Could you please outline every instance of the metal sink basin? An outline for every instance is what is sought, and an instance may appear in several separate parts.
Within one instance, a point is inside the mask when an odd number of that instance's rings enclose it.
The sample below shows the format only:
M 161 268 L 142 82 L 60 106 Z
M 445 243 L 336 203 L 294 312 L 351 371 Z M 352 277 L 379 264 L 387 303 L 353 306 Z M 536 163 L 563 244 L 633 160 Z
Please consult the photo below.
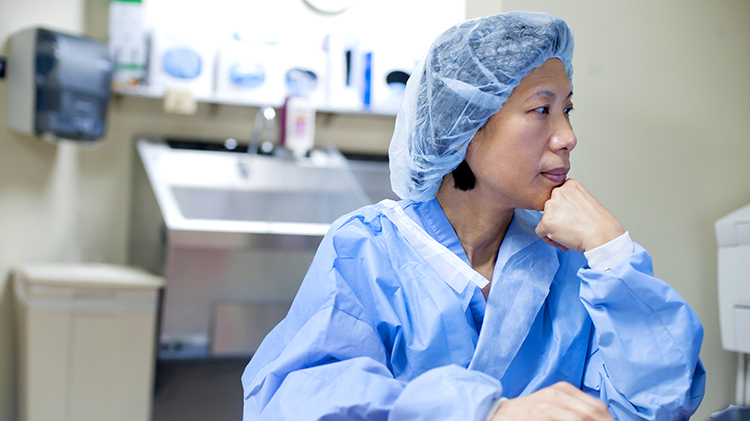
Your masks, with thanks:
M 174 186 L 172 192 L 184 218 L 189 219 L 223 220 L 228 221 L 249 221 L 323 223 L 334 220 L 344 212 L 358 208 L 363 202 L 348 192 L 322 191 L 264 191 L 203 188 Z
M 173 149 L 162 140 L 137 140 L 133 186 L 129 262 L 164 275 L 167 280 L 160 319 L 160 358 L 201 358 L 232 355 L 251 355 L 267 332 L 285 315 L 321 239 L 335 219 L 360 207 L 385 198 L 396 198 L 390 190 L 387 164 L 347 160 L 335 152 L 315 152 L 309 158 L 291 159 L 214 151 Z

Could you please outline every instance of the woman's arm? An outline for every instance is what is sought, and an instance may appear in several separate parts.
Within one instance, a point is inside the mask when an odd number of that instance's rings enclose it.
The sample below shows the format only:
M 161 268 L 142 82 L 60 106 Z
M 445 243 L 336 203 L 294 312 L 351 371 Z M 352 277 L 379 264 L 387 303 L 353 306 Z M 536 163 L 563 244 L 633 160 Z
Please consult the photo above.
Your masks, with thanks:
M 611 412 L 621 419 L 686 419 L 696 410 L 704 394 L 705 373 L 698 357 L 703 335 L 701 323 L 688 304 L 669 285 L 654 277 L 650 256 L 642 247 L 636 245 L 633 255 L 611 268 L 599 269 L 583 268 L 577 274 L 582 279 L 580 297 L 594 324 L 583 389 L 588 393 L 608 403 Z M 551 244 L 563 250 L 570 249 L 587 252 L 618 237 L 624 231 L 618 221 L 576 180 L 567 180 L 562 186 L 554 190 L 537 229 L 537 234 Z
M 664 282 L 653 277 L 650 255 L 641 247 L 636 245 L 634 254 L 610 270 L 581 269 L 578 276 L 582 279 L 581 299 L 594 324 L 590 353 L 582 389 L 606 402 L 619 419 L 673 420 L 687 419 L 697 408 L 703 398 L 705 383 L 705 373 L 699 359 L 703 330 L 698 317 L 677 292 Z
M 279 356 L 261 367 L 251 363 L 243 376 L 245 391 L 244 420 L 304 420 L 335 419 L 366 420 L 453 420 L 458 419 L 482 421 L 495 401 L 500 398 L 501 388 L 497 380 L 483 373 L 452 365 L 432 369 L 408 382 L 396 380 L 388 369 L 383 345 L 369 325 L 336 308 L 331 307 L 320 311 L 295 333 Z M 271 342 L 278 341 L 290 332 L 282 325 L 269 337 Z M 260 349 L 257 362 L 265 360 L 268 349 Z
M 502 388 L 497 380 L 483 373 L 450 364 L 451 358 L 441 344 L 431 346 L 435 334 L 441 340 L 443 318 L 456 319 L 456 315 L 428 310 L 435 299 L 419 285 L 404 285 L 395 280 L 386 251 L 372 233 L 390 229 L 376 219 L 361 221 L 355 218 L 324 239 L 287 317 L 264 341 L 242 376 L 245 393 L 244 420 L 354 419 L 365 420 L 446 420 L 461 419 L 482 421 L 501 394 Z M 400 353 L 416 351 L 422 363 L 413 360 L 407 368 L 402 365 L 408 358 Z M 401 273 L 415 271 L 411 276 L 428 276 L 417 267 L 405 268 L 397 264 Z M 454 298 L 459 317 L 466 321 L 460 302 Z M 397 259 L 405 252 L 389 248 Z M 414 318 L 410 325 L 405 322 L 408 317 Z M 464 340 L 454 332 L 454 339 Z

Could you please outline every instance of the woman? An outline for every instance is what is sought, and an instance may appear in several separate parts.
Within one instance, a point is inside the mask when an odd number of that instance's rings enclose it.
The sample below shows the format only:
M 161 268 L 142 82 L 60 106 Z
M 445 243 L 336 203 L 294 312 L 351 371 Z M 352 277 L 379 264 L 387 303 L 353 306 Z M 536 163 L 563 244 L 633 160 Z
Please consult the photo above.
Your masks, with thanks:
M 631 240 L 618 221 L 575 180 L 566 180 L 570 154 L 577 142 L 570 124 L 573 37 L 565 22 L 545 14 L 519 12 L 490 16 L 463 23 L 441 34 L 409 81 L 389 152 L 393 190 L 404 200 L 369 206 L 338 219 L 324 238 L 286 319 L 265 340 L 244 373 L 245 419 L 375 419 L 567 420 L 687 419 L 695 411 L 703 396 L 705 374 L 698 358 L 703 330 L 695 314 L 674 290 L 653 276 L 649 254 Z

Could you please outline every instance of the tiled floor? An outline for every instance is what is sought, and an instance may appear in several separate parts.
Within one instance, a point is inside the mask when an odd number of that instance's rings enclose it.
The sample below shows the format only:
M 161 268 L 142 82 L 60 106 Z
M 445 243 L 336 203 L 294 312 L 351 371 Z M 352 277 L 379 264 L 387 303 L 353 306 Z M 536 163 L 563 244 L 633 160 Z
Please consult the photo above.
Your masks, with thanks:
M 243 400 L 242 395 L 241 375 L 249 359 L 215 359 L 213 360 L 173 360 L 169 361 L 161 360 L 157 362 L 155 393 L 153 412 L 153 421 L 241 421 Z

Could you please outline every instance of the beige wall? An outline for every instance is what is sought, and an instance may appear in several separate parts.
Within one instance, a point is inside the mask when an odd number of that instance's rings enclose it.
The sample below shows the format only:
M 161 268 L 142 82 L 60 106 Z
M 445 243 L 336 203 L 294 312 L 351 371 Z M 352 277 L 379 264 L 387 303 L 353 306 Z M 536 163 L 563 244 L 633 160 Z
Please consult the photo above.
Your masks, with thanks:
M 750 202 L 750 102 L 746 99 L 750 91 L 750 24 L 750 3 L 743 1 L 666 1 L 634 0 L 623 2 L 585 0 L 561 2 L 553 0 L 502 0 L 502 10 L 535 10 L 548 12 L 566 20 L 576 35 L 574 62 L 575 109 L 572 119 L 579 143 L 572 156 L 572 176 L 581 180 L 620 220 L 635 240 L 645 246 L 653 256 L 656 275 L 668 282 L 691 304 L 703 322 L 705 333 L 701 357 L 707 371 L 707 393 L 695 420 L 707 420 L 711 412 L 726 407 L 734 398 L 735 354 L 721 350 L 720 344 L 716 284 L 716 244 L 713 221 Z M 472 0 L 468 3 L 477 9 L 498 7 L 499 1 Z
M 742 1 L 637 1 L 622 2 L 529 0 L 503 1 L 467 0 L 468 16 L 521 8 L 547 11 L 566 19 L 576 33 L 574 124 L 580 141 L 573 160 L 574 176 L 584 182 L 621 220 L 635 240 L 647 247 L 654 257 L 656 274 L 674 286 L 694 307 L 706 329 L 702 357 L 708 372 L 708 394 L 695 420 L 706 420 L 711 412 L 727 405 L 733 396 L 734 355 L 720 349 L 716 300 L 716 248 L 712 225 L 715 220 L 750 201 L 750 103 L 743 98 L 750 92 L 750 25 L 750 3 Z M 157 100 L 122 98 L 111 101 L 108 136 L 94 150 L 52 145 L 12 133 L 6 130 L 7 85 L 0 83 L 0 274 L 23 262 L 88 260 L 125 263 L 132 139 L 136 133 L 159 133 L 195 136 L 248 138 L 255 108 L 201 105 L 196 117 L 165 115 Z M 81 0 L 0 0 L 0 45 L 5 45 L 8 34 L 28 25 L 44 25 L 74 32 L 95 26 L 84 22 L 91 9 Z M 316 142 L 333 142 L 346 149 L 385 151 L 394 119 L 341 116 L 320 116 Z M 11 290 L 5 278 L 0 276 L 0 420 L 15 419 L 15 363 Z
M 9 133 L 6 128 L 6 98 L 7 86 L 0 80 L 0 239 L 0 328 L 0 420 L 15 420 L 16 374 L 14 328 L 14 320 L 12 310 L 12 292 L 5 277 L 10 266 L 36 258 L 45 259 L 62 259 L 66 252 L 69 222 L 73 219 L 71 198 L 77 189 L 70 179 L 77 178 L 77 170 L 74 166 L 75 160 L 66 155 L 66 151 L 59 151 L 49 145 L 28 141 Z M 83 6 L 81 0 L 71 0 L 55 2 L 0 0 L 0 43 L 5 51 L 6 35 L 31 24 L 43 24 L 66 30 L 75 30 L 81 27 Z

